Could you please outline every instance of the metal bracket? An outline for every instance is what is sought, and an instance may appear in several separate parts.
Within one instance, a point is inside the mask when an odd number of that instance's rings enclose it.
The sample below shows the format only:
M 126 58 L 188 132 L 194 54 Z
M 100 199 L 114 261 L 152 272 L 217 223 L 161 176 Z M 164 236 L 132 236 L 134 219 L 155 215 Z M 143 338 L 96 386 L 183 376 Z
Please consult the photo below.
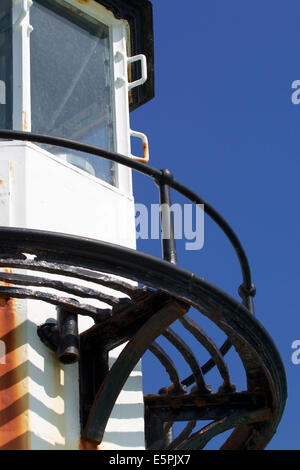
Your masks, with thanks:
M 132 63 L 140 61 L 141 65 L 141 78 L 132 82 L 128 82 L 128 89 L 129 91 L 136 87 L 137 87 L 144 84 L 147 80 L 147 60 L 145 55 L 141 54 L 127 58 L 127 61 L 128 65 L 132 64 Z
M 136 131 L 130 130 L 130 136 L 138 138 L 142 140 L 143 150 L 143 157 L 140 157 L 132 155 L 131 156 L 133 159 L 139 161 L 143 163 L 147 163 L 149 160 L 149 145 L 147 136 L 143 133 Z
M 49 319 L 48 321 L 37 328 L 37 332 L 40 339 L 47 347 L 56 353 L 58 359 L 64 364 L 72 364 L 79 361 L 79 348 L 78 325 L 77 315 L 76 315 L 59 307 L 57 309 L 58 313 L 57 320 L 53 319 Z

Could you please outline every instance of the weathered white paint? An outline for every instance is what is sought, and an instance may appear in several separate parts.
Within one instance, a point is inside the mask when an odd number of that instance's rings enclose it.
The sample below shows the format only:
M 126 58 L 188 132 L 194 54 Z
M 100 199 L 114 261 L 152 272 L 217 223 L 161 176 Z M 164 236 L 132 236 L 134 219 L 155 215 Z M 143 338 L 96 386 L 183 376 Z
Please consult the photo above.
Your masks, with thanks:
M 117 400 L 106 429 L 104 436 L 104 440 L 101 446 L 101 450 L 119 450 L 131 448 L 138 450 L 144 449 L 144 413 L 143 398 L 141 390 L 142 378 L 142 373 L 141 364 L 140 362 L 131 374 L 126 383 Z M 109 362 L 110 368 L 113 365 L 123 348 L 123 345 L 111 352 Z
M 98 239 L 135 248 L 135 233 L 134 200 L 128 191 L 113 187 L 47 152 L 34 144 L 9 141 L 2 141 L 0 145 L 0 224 L 5 225 L 55 231 Z M 18 324 L 23 325 L 21 362 L 28 372 L 21 389 L 23 396 L 29 396 L 29 403 L 25 418 L 28 425 L 31 449 L 78 449 L 80 436 L 79 419 L 78 365 L 61 366 L 54 354 L 41 343 L 36 333 L 37 325 L 56 315 L 55 307 L 39 301 L 31 300 L 26 301 L 18 300 L 15 305 L 19 313 Z M 144 449 L 142 378 L 140 363 L 133 372 L 120 395 L 107 428 L 101 449 Z M 92 320 L 81 317 L 80 331 L 90 326 Z M 114 350 L 111 356 L 111 362 L 118 355 L 119 350 Z
M 118 189 L 110 186 L 33 144 L 7 141 L 1 141 L 0 149 L 0 225 L 50 230 L 94 238 L 130 247 L 135 249 L 135 233 L 134 202 L 132 196 L 131 172 L 125 167 L 118 166 Z M 53 306 L 33 300 L 15 300 L 14 305 L 15 326 L 18 331 L 17 351 L 10 352 L 7 356 L 14 355 L 11 365 L 21 371 L 20 379 L 11 397 L 17 396 L 24 404 L 22 412 L 15 406 L 15 411 L 20 414 L 14 428 L 15 419 L 8 427 L 0 427 L 0 431 L 7 432 L 1 441 L 3 445 L 10 445 L 9 431 L 15 429 L 14 439 L 23 438 L 22 445 L 32 449 L 78 449 L 80 435 L 79 422 L 78 365 L 62 366 L 51 352 L 39 340 L 36 333 L 36 326 L 55 316 L 56 312 Z M 68 3 L 109 25 L 112 48 L 111 57 L 114 85 L 113 107 L 114 111 L 116 152 L 131 156 L 128 93 L 127 49 L 129 29 L 127 23 L 116 19 L 113 14 L 93 0 L 86 3 L 78 0 L 64 0 Z M 13 129 L 31 131 L 30 71 L 30 12 L 31 0 L 13 0 Z M 142 379 L 140 363 L 130 377 L 119 397 L 107 427 L 101 449 L 144 449 L 144 437 Z M 80 318 L 80 332 L 90 326 L 92 322 L 86 318 Z M 115 360 L 119 353 L 119 348 L 111 353 L 111 362 Z M 5 100 L 2 86 L 0 100 Z M 6 330 L 1 329 L 1 333 L 6 335 Z M 10 366 L 6 370 L 11 373 Z
M 11 187 L 11 183 L 10 166 L 9 161 L 0 161 L 0 173 L 1 177 L 0 178 L 0 225 L 6 226 L 9 225 L 10 221 L 12 217 L 11 210 L 10 197 Z

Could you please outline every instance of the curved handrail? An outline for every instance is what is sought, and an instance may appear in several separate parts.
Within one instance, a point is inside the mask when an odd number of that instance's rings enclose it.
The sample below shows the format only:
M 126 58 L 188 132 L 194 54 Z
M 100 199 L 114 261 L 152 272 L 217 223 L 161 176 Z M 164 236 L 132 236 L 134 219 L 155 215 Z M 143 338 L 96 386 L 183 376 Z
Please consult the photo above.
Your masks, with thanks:
M 253 382 L 253 366 L 256 370 L 262 387 L 266 388 L 271 414 L 260 429 L 260 435 L 256 437 L 258 448 L 263 448 L 275 432 L 282 415 L 286 401 L 287 389 L 285 372 L 282 360 L 269 334 L 247 308 L 221 289 L 202 279 L 195 274 L 169 262 L 129 248 L 78 236 L 30 229 L 0 227 L 0 245 L 9 251 L 4 251 L 4 260 L 11 252 L 43 255 L 42 260 L 50 259 L 57 263 L 57 269 L 67 261 L 72 265 L 120 276 L 166 292 L 174 297 L 193 306 L 219 326 L 225 333 L 233 336 L 233 341 L 241 358 L 250 368 L 248 384 L 250 392 L 257 389 L 257 384 Z M 171 309 L 160 316 L 159 312 L 143 325 L 139 332 L 124 350 L 118 360 L 124 375 L 119 377 L 120 387 L 125 379 L 124 365 L 132 371 L 128 358 L 134 363 L 148 347 L 156 337 L 178 317 L 185 313 L 184 307 L 182 312 Z M 114 374 L 107 379 L 101 393 L 101 401 L 96 401 L 93 409 L 101 410 L 100 414 L 96 413 L 86 428 L 86 436 L 91 440 L 99 441 L 111 408 L 102 406 L 108 395 L 112 407 L 114 402 L 111 391 L 111 382 L 115 380 Z M 249 427 L 249 443 L 256 431 Z M 243 426 L 243 422 L 239 420 L 232 425 Z M 250 346 L 245 352 L 245 342 Z M 119 263 L 113 263 L 117 258 Z M 98 426 L 100 418 L 102 425 Z M 148 328 L 150 323 L 153 328 Z M 260 421 L 256 416 L 255 420 Z
M 158 170 L 126 156 L 92 145 L 69 139 L 22 131 L 0 129 L 0 139 L 4 139 L 35 142 L 45 144 L 57 146 L 98 156 L 131 168 L 152 178 L 156 182 L 160 184 L 166 183 L 170 187 L 196 204 L 203 204 L 204 211 L 219 227 L 227 237 L 236 252 L 240 265 L 242 274 L 243 282 L 239 289 L 239 293 L 245 305 L 252 314 L 254 314 L 253 298 L 255 294 L 255 288 L 252 282 L 251 272 L 247 256 L 239 239 L 231 227 L 223 217 L 209 204 L 202 198 L 183 184 L 174 179 L 172 173 L 167 170 Z
M 125 156 L 94 146 L 67 139 L 18 131 L 0 130 L 0 139 L 29 141 L 59 146 L 105 158 L 140 172 L 152 178 L 160 187 L 164 185 L 173 189 L 196 204 L 203 204 L 205 213 L 220 227 L 231 243 L 239 259 L 243 280 L 239 293 L 243 300 L 242 304 L 217 287 L 186 270 L 165 259 L 161 259 L 127 248 L 95 240 L 70 235 L 27 229 L 0 227 L 0 239 L 8 250 L 4 255 L 4 259 L 8 259 L 12 249 L 17 253 L 42 253 L 45 261 L 57 258 L 60 263 L 69 262 L 87 269 L 94 269 L 133 280 L 168 293 L 174 297 L 194 307 L 217 324 L 231 339 L 245 365 L 254 364 L 263 386 L 267 391 L 271 413 L 260 426 L 260 434 L 257 438 L 257 446 L 262 449 L 274 433 L 281 418 L 285 404 L 287 388 L 285 372 L 281 358 L 269 335 L 253 316 L 253 298 L 256 292 L 251 279 L 251 273 L 247 257 L 239 239 L 230 226 L 216 210 L 191 190 L 176 180 L 168 170 L 157 170 Z M 122 369 L 124 377 L 119 378 L 120 386 L 130 368 L 157 336 L 177 318 L 186 313 L 182 305 L 182 310 L 165 312 L 162 316 L 165 323 L 159 324 L 158 315 L 154 315 L 139 331 L 121 355 L 113 370 Z M 111 384 L 114 380 L 114 374 L 110 374 L 96 398 L 85 429 L 85 436 L 91 440 L 99 441 L 114 401 L 111 395 Z M 231 428 L 237 426 L 242 429 L 241 435 L 246 435 L 242 420 L 238 417 L 237 422 L 229 423 Z M 247 432 L 247 442 L 254 438 L 256 430 L 250 426 Z M 252 367 L 248 379 L 249 390 L 254 391 Z M 148 343 L 144 345 L 143 332 L 150 329 L 152 335 L 148 339 Z M 201 369 L 202 374 L 211 367 L 213 360 L 206 363 Z M 225 353 L 228 346 L 228 341 L 220 349 L 221 354 Z M 245 342 L 251 348 L 245 354 L 244 347 Z M 197 434 L 190 436 L 197 441 L 202 437 Z M 222 430 L 216 421 L 215 433 Z M 192 381 L 188 378 L 180 384 L 186 385 Z M 102 406 L 109 396 L 109 407 Z M 112 261 L 117 258 L 119 262 L 117 268 Z M 253 422 L 261 422 L 256 415 Z M 17 280 L 24 283 L 24 279 L 18 276 Z M 246 426 L 252 422 L 246 417 Z M 11 287 L 5 287 L 9 295 Z M 225 445 L 230 448 L 231 444 L 226 441 Z M 22 292 L 16 295 L 29 295 Z M 99 427 L 99 418 L 103 425 Z M 72 290 L 74 286 L 66 286 Z M 86 312 L 90 317 L 92 312 Z M 127 360 L 131 358 L 132 364 Z M 168 366 L 171 372 L 170 362 Z

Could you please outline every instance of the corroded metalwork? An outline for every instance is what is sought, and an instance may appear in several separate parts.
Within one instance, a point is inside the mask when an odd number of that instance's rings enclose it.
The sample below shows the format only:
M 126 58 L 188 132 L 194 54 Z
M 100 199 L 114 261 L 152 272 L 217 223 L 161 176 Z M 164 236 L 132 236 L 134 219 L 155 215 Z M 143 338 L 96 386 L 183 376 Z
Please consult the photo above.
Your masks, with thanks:
M 239 292 L 242 298 L 240 302 L 200 277 L 176 265 L 176 249 L 174 239 L 163 245 L 164 260 L 123 247 L 85 238 L 42 231 L 1 227 L 0 232 L 0 267 L 6 270 L 0 274 L 0 298 L 4 304 L 14 298 L 27 298 L 40 300 L 56 305 L 59 312 L 58 324 L 54 320 L 39 327 L 38 333 L 42 341 L 60 356 L 62 350 L 73 360 L 79 359 L 81 407 L 82 442 L 94 448 L 100 443 L 114 403 L 130 373 L 145 352 L 149 350 L 166 370 L 169 382 L 157 392 L 144 396 L 146 444 L 148 449 L 201 449 L 215 436 L 233 428 L 231 436 L 222 445 L 221 449 L 264 449 L 276 430 L 284 409 L 286 397 L 286 379 L 283 365 L 277 350 L 267 332 L 254 316 L 253 298 L 255 293 L 247 257 L 235 233 L 218 213 L 197 195 L 175 180 L 169 172 L 156 170 L 122 156 L 94 147 L 60 139 L 1 130 L 0 137 L 31 140 L 39 142 L 58 144 L 111 159 L 141 172 L 153 178 L 170 203 L 169 188 L 175 189 L 195 203 L 205 204 L 205 211 L 220 227 L 230 240 L 241 263 L 242 283 Z M 223 358 L 232 344 L 241 361 L 246 375 L 246 388 L 238 391 L 232 381 L 229 364 Z M 157 340 L 163 336 L 186 362 L 192 374 L 183 379 L 174 359 Z M 204 315 L 227 337 L 219 348 L 200 325 Z M 76 339 L 76 315 L 86 315 L 92 317 L 95 324 Z M 212 391 L 204 376 L 214 367 L 220 378 L 220 385 L 216 391 Z M 109 350 L 127 342 L 112 368 L 107 367 Z M 186 338 L 188 334 L 210 358 L 201 365 L 201 355 L 194 352 Z M 188 422 L 178 435 L 172 437 L 171 429 L 175 422 Z M 66 343 L 63 331 L 68 331 L 73 339 L 71 345 Z M 176 320 L 185 332 L 184 339 L 175 328 Z M 199 421 L 212 421 L 199 429 Z M 171 216 L 167 223 L 172 224 Z

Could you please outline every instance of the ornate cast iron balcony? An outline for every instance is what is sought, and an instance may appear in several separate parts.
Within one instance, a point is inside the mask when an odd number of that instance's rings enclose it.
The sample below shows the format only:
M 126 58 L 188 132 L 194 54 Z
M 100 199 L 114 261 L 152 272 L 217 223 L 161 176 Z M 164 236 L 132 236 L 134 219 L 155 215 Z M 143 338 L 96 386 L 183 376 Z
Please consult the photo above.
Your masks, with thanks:
M 232 433 L 224 442 L 222 449 L 263 449 L 275 433 L 284 409 L 287 390 L 284 367 L 273 341 L 254 315 L 253 297 L 255 293 L 247 257 L 237 237 L 226 221 L 214 209 L 195 193 L 174 179 L 168 170 L 157 170 L 126 157 L 95 147 L 64 139 L 27 133 L 1 130 L 0 138 L 30 141 L 59 146 L 106 158 L 140 172 L 154 180 L 158 188 L 161 203 L 170 204 L 170 187 L 196 204 L 204 204 L 205 213 L 219 226 L 231 243 L 240 262 L 242 277 L 239 302 L 215 286 L 176 264 L 176 250 L 174 238 L 162 240 L 162 259 L 116 245 L 79 237 L 42 231 L 4 227 L 0 229 L 0 266 L 17 272 L 0 272 L 0 280 L 5 282 L 0 288 L 0 298 L 15 298 L 36 299 L 56 305 L 59 320 L 41 325 L 38 329 L 40 339 L 56 353 L 61 361 L 69 363 L 79 360 L 82 437 L 93 443 L 101 443 L 106 425 L 115 402 L 130 373 L 148 349 L 157 358 L 168 373 L 170 380 L 162 389 L 144 397 L 145 409 L 145 431 L 147 448 L 176 450 L 202 449 L 215 436 L 232 428 Z M 246 389 L 237 391 L 230 377 L 230 373 L 224 357 L 233 345 L 243 364 L 247 381 Z M 200 316 L 208 317 L 228 338 L 220 348 L 188 314 L 190 308 L 196 309 Z M 181 378 L 173 361 L 156 340 L 161 335 L 173 345 L 184 358 L 193 373 L 186 378 Z M 210 359 L 202 364 L 188 345 L 171 326 L 175 321 L 179 322 L 209 354 Z M 211 391 L 204 378 L 213 367 L 217 369 L 222 383 L 216 392 Z M 77 315 L 90 316 L 95 325 L 77 337 Z M 126 342 L 126 346 L 112 367 L 108 367 L 108 351 Z M 177 421 L 188 423 L 178 436 L 172 436 L 170 430 Z M 96 307 L 89 299 L 96 299 L 107 305 L 105 309 Z M 204 420 L 211 423 L 199 429 L 199 423 Z M 164 223 L 172 230 L 171 216 Z M 111 294 L 103 294 L 103 286 L 110 290 Z

